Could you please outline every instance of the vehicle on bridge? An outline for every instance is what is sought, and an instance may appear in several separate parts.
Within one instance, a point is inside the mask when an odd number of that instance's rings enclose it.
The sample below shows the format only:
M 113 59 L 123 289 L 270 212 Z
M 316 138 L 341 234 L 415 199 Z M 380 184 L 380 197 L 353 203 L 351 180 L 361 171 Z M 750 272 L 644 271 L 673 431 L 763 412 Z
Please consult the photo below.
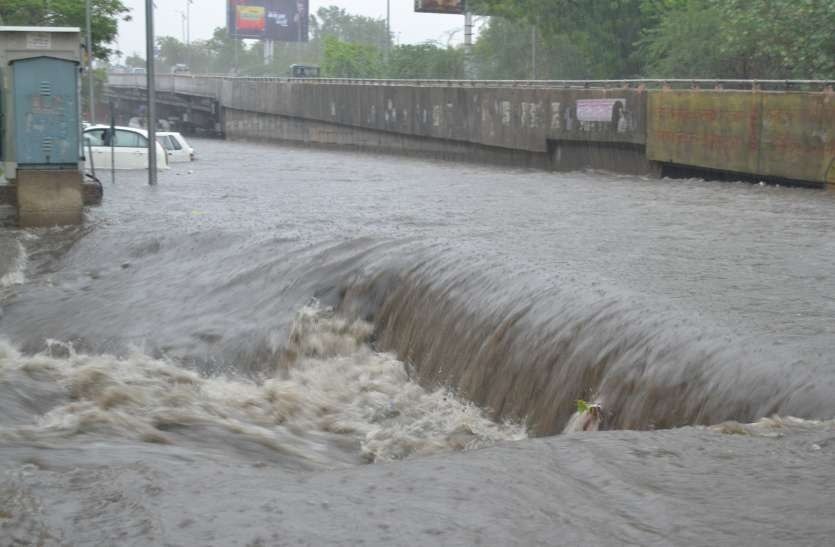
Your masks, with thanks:
M 318 78 L 320 75 L 320 67 L 316 65 L 293 64 L 290 68 L 290 72 L 292 77 L 297 78 Z
M 144 129 L 116 126 L 112 132 L 110 126 L 96 125 L 84 130 L 84 146 L 85 154 L 88 150 L 92 151 L 93 166 L 97 169 L 110 169 L 115 162 L 115 169 L 148 169 L 148 135 Z M 162 145 L 157 141 L 157 169 L 168 169 L 168 156 Z M 111 143 L 114 161 L 111 163 Z
M 194 161 L 195 157 L 195 152 L 182 135 L 178 132 L 157 132 L 158 140 L 166 150 L 169 163 L 174 163 Z

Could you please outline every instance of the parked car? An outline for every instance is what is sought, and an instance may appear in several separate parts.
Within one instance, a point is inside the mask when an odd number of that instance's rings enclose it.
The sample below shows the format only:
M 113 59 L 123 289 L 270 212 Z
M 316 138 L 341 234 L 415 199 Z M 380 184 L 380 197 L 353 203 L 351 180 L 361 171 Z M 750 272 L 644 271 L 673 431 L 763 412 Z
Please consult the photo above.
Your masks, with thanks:
M 92 151 L 93 161 L 96 169 L 111 169 L 111 141 L 113 144 L 113 151 L 116 169 L 148 169 L 148 138 L 146 130 L 130 127 L 116 126 L 113 136 L 109 126 L 96 125 L 84 130 L 84 149 L 86 154 L 89 146 Z M 168 169 L 168 157 L 163 147 L 157 141 L 157 169 Z
M 195 151 L 179 132 L 157 132 L 158 140 L 167 153 L 169 163 L 173 163 L 194 161 L 195 157 Z
M 131 69 L 131 73 L 136 74 L 146 74 L 146 68 L 140 67 L 135 67 Z
M 190 74 L 190 70 L 187 64 L 175 64 L 171 69 L 171 73 L 174 74 Z

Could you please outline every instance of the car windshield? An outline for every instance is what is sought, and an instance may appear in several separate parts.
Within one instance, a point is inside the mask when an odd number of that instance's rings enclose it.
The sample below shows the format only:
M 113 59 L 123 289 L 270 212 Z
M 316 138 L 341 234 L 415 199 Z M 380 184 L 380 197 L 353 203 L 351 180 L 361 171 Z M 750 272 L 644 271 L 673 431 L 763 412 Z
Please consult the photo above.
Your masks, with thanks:
M 176 149 L 174 141 L 171 136 L 163 135 L 158 138 L 158 142 L 168 151 Z

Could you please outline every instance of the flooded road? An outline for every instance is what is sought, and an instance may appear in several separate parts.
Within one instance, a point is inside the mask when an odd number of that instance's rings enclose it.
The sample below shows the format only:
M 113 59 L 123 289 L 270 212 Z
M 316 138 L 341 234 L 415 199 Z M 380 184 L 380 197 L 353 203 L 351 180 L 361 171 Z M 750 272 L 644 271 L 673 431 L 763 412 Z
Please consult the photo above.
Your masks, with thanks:
M 695 180 L 654 180 L 600 173 L 560 174 L 308 149 L 197 140 L 199 161 L 165 171 L 157 188 L 146 187 L 143 173 L 118 173 L 115 185 L 105 175 L 105 201 L 80 228 L 0 231 L 0 544 L 251 545 L 320 544 L 623 544 L 826 544 L 834 531 L 829 507 L 835 475 L 835 357 L 835 198 L 830 192 Z M 562 435 L 579 398 L 603 405 L 602 432 Z

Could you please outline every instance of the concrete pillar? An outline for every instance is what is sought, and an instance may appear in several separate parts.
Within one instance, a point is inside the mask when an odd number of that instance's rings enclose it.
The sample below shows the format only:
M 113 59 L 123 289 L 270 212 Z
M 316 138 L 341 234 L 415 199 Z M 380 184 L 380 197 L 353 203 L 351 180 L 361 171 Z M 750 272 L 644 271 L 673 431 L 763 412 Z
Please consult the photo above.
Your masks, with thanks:
M 18 170 L 16 182 L 18 214 L 18 221 L 21 227 L 38 227 L 81 223 L 83 202 L 81 174 L 77 171 L 37 170 Z

